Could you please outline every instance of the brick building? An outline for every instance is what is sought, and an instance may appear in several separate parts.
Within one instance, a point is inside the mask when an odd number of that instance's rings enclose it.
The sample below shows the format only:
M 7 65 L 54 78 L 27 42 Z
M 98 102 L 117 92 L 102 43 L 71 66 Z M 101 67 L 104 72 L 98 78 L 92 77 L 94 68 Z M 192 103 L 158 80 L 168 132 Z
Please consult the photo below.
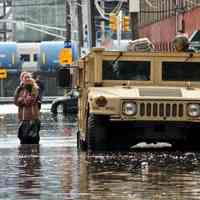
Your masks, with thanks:
M 140 4 L 141 8 L 139 15 L 139 37 L 148 37 L 155 45 L 156 49 L 161 50 L 172 50 L 172 41 L 175 36 L 179 33 L 186 33 L 189 37 L 196 30 L 200 29 L 200 0 L 147 0 L 140 0 Z

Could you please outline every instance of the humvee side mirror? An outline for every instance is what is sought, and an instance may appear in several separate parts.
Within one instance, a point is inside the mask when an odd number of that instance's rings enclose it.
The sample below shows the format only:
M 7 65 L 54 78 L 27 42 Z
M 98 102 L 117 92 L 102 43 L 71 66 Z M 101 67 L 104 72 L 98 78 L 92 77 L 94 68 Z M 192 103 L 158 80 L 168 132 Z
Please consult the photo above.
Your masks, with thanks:
M 57 76 L 58 84 L 59 87 L 70 87 L 71 85 L 71 81 L 70 68 L 64 67 L 63 68 L 59 68 L 57 72 Z

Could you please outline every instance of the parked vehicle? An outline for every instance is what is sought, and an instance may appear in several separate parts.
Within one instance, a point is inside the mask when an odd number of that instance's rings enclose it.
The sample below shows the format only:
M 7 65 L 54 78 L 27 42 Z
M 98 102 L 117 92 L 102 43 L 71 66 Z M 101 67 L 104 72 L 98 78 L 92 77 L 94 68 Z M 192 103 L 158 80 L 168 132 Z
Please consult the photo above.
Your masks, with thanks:
M 128 149 L 140 142 L 154 143 L 159 142 L 167 142 L 173 145 L 182 145 L 190 143 L 199 145 L 200 137 L 199 133 L 200 127 L 200 54 L 193 52 L 132 52 L 110 51 L 100 48 L 93 48 L 89 54 L 79 60 L 76 72 L 76 85 L 80 93 L 78 101 L 78 139 L 80 143 L 85 145 L 89 151 L 93 152 L 98 150 L 119 149 Z
M 76 114 L 78 111 L 78 96 L 77 91 L 72 91 L 74 90 L 70 91 L 66 96 L 56 98 L 52 103 L 51 106 L 51 112 L 55 115 L 59 114 L 58 113 L 58 110 L 59 106 L 62 106 L 62 110 L 64 115 L 72 114 Z

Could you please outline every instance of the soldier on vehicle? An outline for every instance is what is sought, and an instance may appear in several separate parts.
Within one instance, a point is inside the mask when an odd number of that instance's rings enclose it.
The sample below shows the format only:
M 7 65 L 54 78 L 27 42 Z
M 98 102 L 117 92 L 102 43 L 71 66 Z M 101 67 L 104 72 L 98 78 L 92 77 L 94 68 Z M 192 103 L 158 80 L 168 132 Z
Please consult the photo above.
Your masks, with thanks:
M 182 52 L 180 51 L 184 52 L 187 52 L 188 50 L 189 45 L 189 41 L 187 36 L 182 34 L 183 35 L 178 35 L 174 38 L 173 43 L 174 47 L 177 52 Z

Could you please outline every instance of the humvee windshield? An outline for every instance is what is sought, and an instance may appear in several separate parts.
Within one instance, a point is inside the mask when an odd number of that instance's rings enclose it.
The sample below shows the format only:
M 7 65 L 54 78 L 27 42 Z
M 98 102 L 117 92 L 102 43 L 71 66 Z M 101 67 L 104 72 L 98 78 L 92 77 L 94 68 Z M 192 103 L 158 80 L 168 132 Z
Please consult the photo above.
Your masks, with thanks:
M 113 62 L 113 60 L 105 60 L 103 61 L 102 74 L 102 79 L 105 80 L 137 80 L 146 81 L 150 80 L 150 65 L 151 65 L 150 61 L 119 61 Z
M 167 81 L 200 81 L 200 62 L 163 62 L 162 65 L 162 80 Z

